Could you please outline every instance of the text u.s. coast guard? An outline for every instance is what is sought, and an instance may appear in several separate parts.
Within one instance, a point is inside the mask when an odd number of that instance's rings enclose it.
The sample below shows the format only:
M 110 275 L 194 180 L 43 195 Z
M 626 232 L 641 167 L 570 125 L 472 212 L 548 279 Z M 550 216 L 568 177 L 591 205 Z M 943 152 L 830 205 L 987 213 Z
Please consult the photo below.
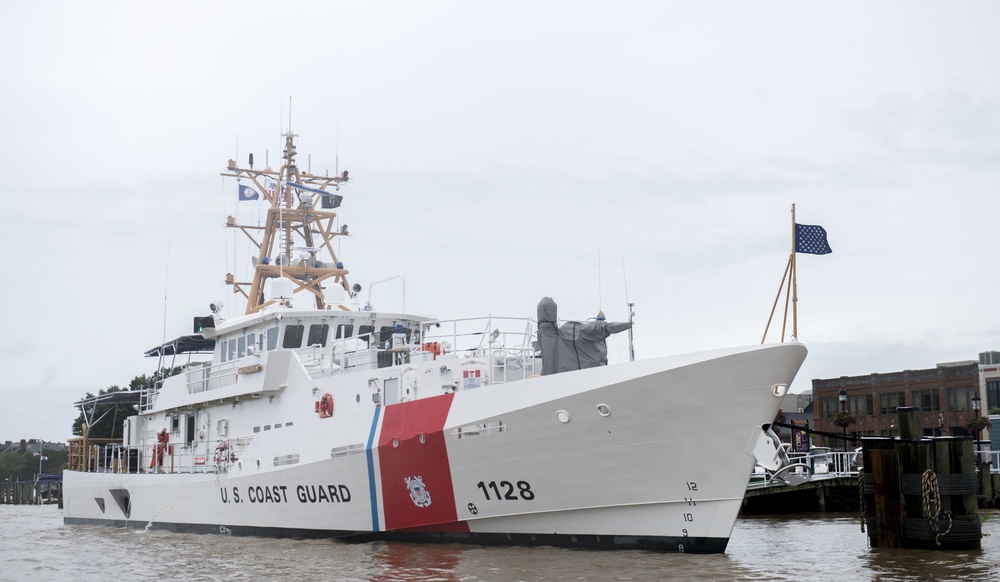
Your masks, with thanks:
M 338 484 L 329 484 L 325 485 L 294 485 L 293 492 L 288 491 L 293 487 L 286 485 L 271 485 L 267 486 L 253 485 L 242 488 L 238 486 L 220 488 L 220 495 L 223 503 L 287 503 L 297 501 L 301 503 L 343 503 L 350 502 L 352 497 L 349 489 L 346 485 Z

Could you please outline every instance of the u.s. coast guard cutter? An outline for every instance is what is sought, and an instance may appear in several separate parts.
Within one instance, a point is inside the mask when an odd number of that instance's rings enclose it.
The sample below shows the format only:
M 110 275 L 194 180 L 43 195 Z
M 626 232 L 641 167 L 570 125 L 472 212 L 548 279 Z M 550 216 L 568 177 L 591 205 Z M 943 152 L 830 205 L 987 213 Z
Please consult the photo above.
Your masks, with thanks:
M 347 172 L 331 177 L 304 172 L 297 166 L 294 135 L 286 133 L 283 164 L 279 170 L 243 168 L 231 160 L 224 175 L 240 179 L 241 194 L 259 194 L 267 210 L 261 227 L 242 226 L 230 217 L 226 226 L 242 230 L 255 244 L 253 281 L 226 280 L 248 301 L 244 315 L 224 320 L 214 304 L 212 316 L 195 318 L 195 332 L 146 352 L 159 358 L 187 356 L 181 372 L 142 390 L 119 444 L 76 440 L 73 466 L 64 475 L 65 523 L 164 528 L 192 532 L 658 549 L 685 552 L 724 552 L 756 460 L 774 460 L 776 443 L 768 428 L 807 351 L 798 342 L 746 347 L 600 366 L 601 339 L 614 330 L 596 323 L 558 327 L 552 301 L 539 304 L 538 320 L 499 318 L 450 321 L 359 306 L 360 286 L 348 284 L 348 272 L 336 257 L 334 240 L 347 232 L 337 219 Z M 589 339 L 596 341 L 597 362 L 573 343 Z

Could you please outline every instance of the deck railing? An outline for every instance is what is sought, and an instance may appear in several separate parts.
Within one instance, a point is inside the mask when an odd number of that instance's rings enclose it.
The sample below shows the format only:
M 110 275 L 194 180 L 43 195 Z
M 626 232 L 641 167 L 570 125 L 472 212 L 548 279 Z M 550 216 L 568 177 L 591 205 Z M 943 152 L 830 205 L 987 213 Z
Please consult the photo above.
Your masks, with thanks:
M 197 451 L 181 445 L 167 443 L 163 448 L 162 463 L 155 437 L 147 440 L 146 446 L 126 445 L 110 439 L 90 439 L 85 448 L 81 443 L 77 445 L 81 452 L 72 455 L 69 470 L 89 472 L 139 473 L 225 473 L 240 459 L 254 437 L 249 435 L 210 441 L 207 447 L 199 447 Z M 71 442 L 71 452 L 75 444 Z

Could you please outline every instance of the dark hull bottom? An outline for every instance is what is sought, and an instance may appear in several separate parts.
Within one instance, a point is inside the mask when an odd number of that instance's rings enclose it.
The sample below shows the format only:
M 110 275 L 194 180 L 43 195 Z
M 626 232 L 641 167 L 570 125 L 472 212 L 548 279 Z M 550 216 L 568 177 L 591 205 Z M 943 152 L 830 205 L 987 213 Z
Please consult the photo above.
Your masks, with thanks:
M 151 529 L 163 530 L 186 533 L 273 537 L 308 538 L 330 538 L 348 542 L 392 541 L 423 543 L 452 543 L 503 546 L 548 546 L 593 549 L 633 549 L 691 553 L 724 553 L 728 542 L 727 538 L 560 534 L 539 534 L 407 531 L 367 532 L 243 526 L 227 526 L 162 522 L 157 521 L 152 524 Z M 94 525 L 126 527 L 145 529 L 148 522 L 117 520 L 104 520 L 66 517 L 63 522 L 68 525 Z

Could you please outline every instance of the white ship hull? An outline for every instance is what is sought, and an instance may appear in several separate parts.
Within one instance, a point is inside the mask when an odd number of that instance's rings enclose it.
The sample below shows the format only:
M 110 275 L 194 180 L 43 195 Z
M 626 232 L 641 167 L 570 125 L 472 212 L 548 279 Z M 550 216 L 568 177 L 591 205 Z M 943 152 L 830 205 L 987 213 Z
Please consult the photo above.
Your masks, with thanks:
M 236 460 L 221 473 L 209 462 L 199 471 L 170 474 L 66 471 L 64 478 L 65 522 L 72 524 L 108 524 L 227 534 L 251 534 L 646 548 L 688 552 L 723 552 L 735 522 L 755 460 L 754 452 L 765 426 L 775 418 L 783 394 L 807 354 L 801 344 L 779 344 L 670 357 L 531 378 L 377 406 L 348 377 L 311 378 L 292 369 L 277 388 L 261 373 L 243 380 L 279 394 L 284 406 L 308 406 L 317 391 L 331 393 L 336 404 L 332 417 L 307 416 L 282 429 L 258 433 Z

